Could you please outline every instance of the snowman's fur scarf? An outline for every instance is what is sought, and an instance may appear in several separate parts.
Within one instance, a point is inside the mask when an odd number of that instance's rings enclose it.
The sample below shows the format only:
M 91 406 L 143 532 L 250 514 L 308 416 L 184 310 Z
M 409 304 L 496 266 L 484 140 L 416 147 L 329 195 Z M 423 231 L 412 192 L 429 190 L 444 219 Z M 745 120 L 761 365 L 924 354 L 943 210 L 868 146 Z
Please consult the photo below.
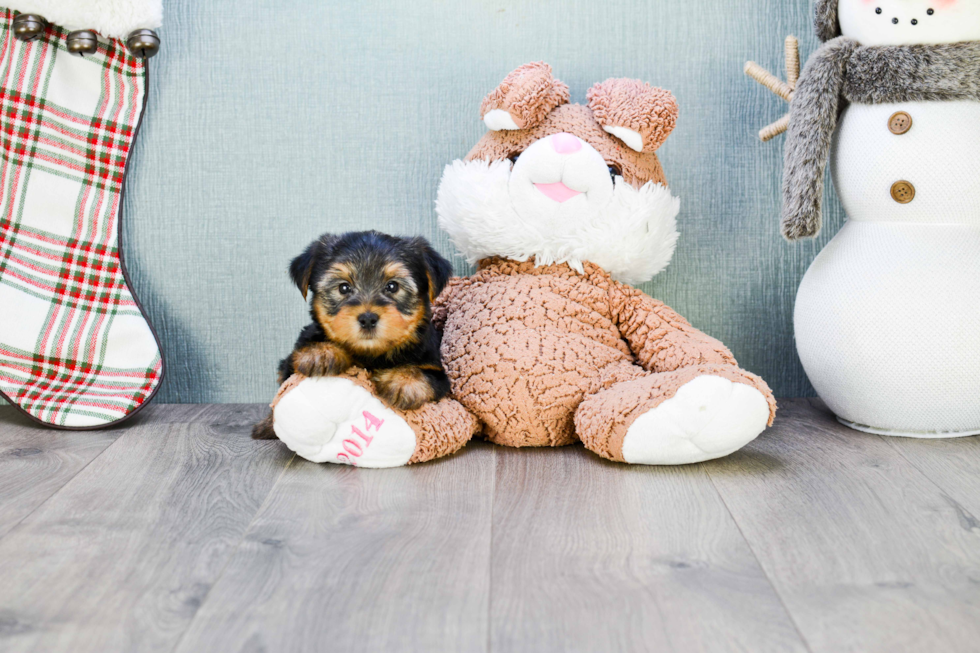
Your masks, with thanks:
M 533 257 L 537 266 L 564 263 L 581 273 L 586 260 L 601 267 L 614 278 L 625 283 L 636 284 L 647 281 L 664 269 L 671 260 L 678 237 L 676 221 L 680 203 L 664 185 L 649 182 L 637 190 L 620 178 L 616 179 L 613 197 L 607 206 L 587 222 L 575 224 L 564 223 L 560 230 L 549 230 L 519 216 L 512 204 L 508 184 L 511 168 L 510 161 L 456 161 L 446 167 L 439 189 L 436 206 L 440 226 L 449 234 L 456 247 L 473 263 L 488 257 L 498 256 L 524 262 Z
M 135 29 L 155 29 L 162 25 L 162 0 L 10 0 L 4 4 L 9 8 L 24 13 L 39 14 L 49 22 L 70 30 L 88 29 L 97 31 L 105 37 L 125 39 Z
M 824 44 L 808 61 L 798 81 L 791 105 L 790 118 L 785 149 L 783 192 L 782 233 L 789 240 L 818 235 L 821 225 L 821 207 L 823 195 L 825 171 L 834 133 L 843 103 L 842 94 L 847 60 L 858 46 L 857 41 L 841 37 Z
M 786 144 L 783 189 L 782 231 L 789 240 L 818 235 L 820 230 L 825 171 L 833 136 L 841 112 L 847 101 L 866 104 L 924 101 L 980 100 L 980 42 L 970 42 L 955 44 L 863 47 L 848 37 L 838 37 L 824 44 L 809 60 L 800 77 L 791 105 L 791 117 Z
M 839 0 L 817 0 L 815 8 L 815 25 L 817 36 L 824 42 L 831 40 L 841 35 L 838 14 L 838 8 Z
M 851 102 L 871 104 L 916 101 L 980 100 L 980 41 L 954 44 L 858 47 L 848 60 L 843 94 Z

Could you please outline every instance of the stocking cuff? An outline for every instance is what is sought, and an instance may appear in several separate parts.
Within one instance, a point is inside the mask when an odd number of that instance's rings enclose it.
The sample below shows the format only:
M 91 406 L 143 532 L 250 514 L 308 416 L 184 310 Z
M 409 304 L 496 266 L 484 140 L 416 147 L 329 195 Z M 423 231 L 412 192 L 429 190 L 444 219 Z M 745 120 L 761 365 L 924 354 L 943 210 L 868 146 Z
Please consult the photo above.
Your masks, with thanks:
M 96 31 L 106 37 L 124 39 L 135 29 L 156 29 L 162 25 L 162 0 L 7 0 L 2 3 L 9 8 L 22 13 L 32 13 L 41 15 L 49 22 L 70 30 L 88 29 Z

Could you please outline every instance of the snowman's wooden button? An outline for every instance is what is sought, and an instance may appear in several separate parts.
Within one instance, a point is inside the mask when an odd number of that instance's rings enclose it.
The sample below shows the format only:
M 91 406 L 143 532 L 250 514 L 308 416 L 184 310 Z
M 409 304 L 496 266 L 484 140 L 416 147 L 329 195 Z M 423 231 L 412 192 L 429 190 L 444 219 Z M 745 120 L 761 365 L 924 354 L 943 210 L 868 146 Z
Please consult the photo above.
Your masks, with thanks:
M 891 132 L 896 135 L 904 135 L 911 129 L 913 121 L 910 115 L 904 111 L 900 111 L 893 114 L 890 118 L 888 123 L 888 127 Z
M 907 204 L 913 201 L 916 193 L 915 188 L 909 181 L 897 181 L 891 188 L 891 195 L 894 200 L 901 204 Z

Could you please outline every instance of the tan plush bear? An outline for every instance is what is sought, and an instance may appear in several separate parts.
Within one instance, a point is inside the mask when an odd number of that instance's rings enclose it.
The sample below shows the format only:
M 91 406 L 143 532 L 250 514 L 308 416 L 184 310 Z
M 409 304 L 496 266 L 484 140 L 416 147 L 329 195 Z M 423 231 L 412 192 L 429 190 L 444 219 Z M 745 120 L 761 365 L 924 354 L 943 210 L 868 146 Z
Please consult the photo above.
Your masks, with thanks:
M 474 276 L 453 279 L 434 305 L 434 322 L 443 332 L 442 354 L 454 397 L 405 414 L 391 409 L 375 398 L 365 372 L 355 370 L 342 377 L 289 379 L 274 405 L 276 435 L 299 454 L 311 460 L 381 467 L 425 461 L 457 450 L 478 432 L 504 446 L 562 446 L 578 441 L 605 459 L 642 464 L 686 464 L 728 455 L 758 436 L 773 419 L 776 404 L 764 380 L 741 369 L 723 344 L 700 332 L 666 306 L 627 284 L 647 281 L 669 264 L 677 238 L 675 220 L 680 204 L 669 192 L 656 151 L 674 129 L 678 109 L 671 93 L 634 80 L 616 79 L 597 84 L 588 92 L 588 106 L 569 103 L 568 87 L 553 78 L 549 65 L 535 62 L 516 69 L 484 100 L 480 115 L 490 130 L 464 159 L 447 166 L 437 197 L 439 223 L 478 269 Z

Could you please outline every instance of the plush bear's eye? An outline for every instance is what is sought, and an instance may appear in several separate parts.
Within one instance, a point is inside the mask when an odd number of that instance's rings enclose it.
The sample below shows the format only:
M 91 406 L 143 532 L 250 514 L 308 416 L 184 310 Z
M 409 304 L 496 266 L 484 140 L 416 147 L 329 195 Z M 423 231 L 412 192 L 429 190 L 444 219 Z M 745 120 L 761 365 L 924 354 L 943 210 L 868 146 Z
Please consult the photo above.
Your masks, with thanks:
M 508 160 L 513 164 L 516 164 L 517 161 L 520 156 L 519 152 L 518 154 L 514 154 L 509 157 L 508 156 Z
M 614 165 L 609 165 L 608 168 L 610 175 L 614 181 L 617 176 L 622 176 L 622 171 L 618 166 Z

